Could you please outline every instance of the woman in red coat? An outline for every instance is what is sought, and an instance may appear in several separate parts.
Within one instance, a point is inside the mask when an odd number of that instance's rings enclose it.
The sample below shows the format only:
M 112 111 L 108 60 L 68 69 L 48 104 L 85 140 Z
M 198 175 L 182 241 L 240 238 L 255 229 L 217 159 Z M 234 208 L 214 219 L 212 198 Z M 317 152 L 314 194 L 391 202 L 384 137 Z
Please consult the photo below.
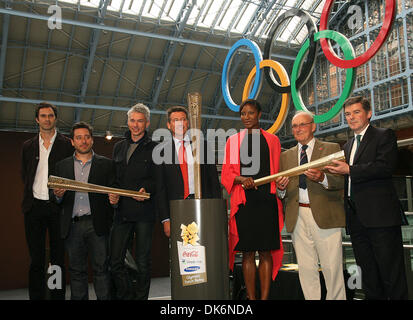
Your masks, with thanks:
M 271 281 L 271 275 L 274 280 L 281 265 L 283 252 L 281 237 L 281 231 L 283 227 L 283 217 L 281 201 L 276 197 L 276 182 L 256 187 L 254 183 L 255 179 L 277 173 L 279 169 L 279 160 L 281 149 L 279 139 L 274 135 L 260 129 L 259 120 L 261 116 L 261 106 L 256 100 L 248 99 L 243 102 L 240 107 L 240 117 L 246 129 L 229 138 L 226 145 L 225 158 L 222 169 L 221 182 L 231 196 L 231 204 L 229 228 L 230 267 L 232 271 L 236 252 L 242 252 L 243 258 L 242 265 L 243 273 L 249 299 L 256 299 L 255 288 L 256 271 L 255 254 L 259 252 L 259 265 L 258 270 L 261 287 L 261 294 L 260 298 L 264 300 L 268 298 Z

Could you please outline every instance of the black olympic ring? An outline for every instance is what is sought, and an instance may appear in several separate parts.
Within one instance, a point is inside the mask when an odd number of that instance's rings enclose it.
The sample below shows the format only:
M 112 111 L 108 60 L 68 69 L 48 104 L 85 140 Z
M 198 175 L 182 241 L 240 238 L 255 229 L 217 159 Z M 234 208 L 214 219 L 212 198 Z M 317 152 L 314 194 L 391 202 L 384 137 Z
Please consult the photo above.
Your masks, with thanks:
M 297 16 L 305 23 L 309 34 L 310 44 L 309 50 L 307 58 L 302 67 L 300 75 L 297 80 L 297 88 L 300 89 L 304 83 L 306 83 L 314 68 L 316 60 L 315 60 L 318 44 L 314 40 L 314 35 L 317 31 L 317 27 L 309 14 L 300 9 L 294 8 L 288 10 L 278 17 L 274 23 L 265 44 L 263 60 L 271 59 L 273 43 L 278 30 L 284 20 Z M 291 93 L 291 85 L 287 86 L 280 86 L 275 79 L 273 72 L 271 68 L 264 68 L 264 73 L 267 81 L 276 92 L 283 93 Z

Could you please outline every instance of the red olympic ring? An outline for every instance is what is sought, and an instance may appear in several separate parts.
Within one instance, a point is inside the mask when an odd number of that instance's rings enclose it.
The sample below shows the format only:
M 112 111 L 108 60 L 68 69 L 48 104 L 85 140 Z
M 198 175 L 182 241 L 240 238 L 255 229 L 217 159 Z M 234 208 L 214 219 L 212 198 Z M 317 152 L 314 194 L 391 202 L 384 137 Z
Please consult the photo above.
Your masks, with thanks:
M 383 24 L 379 33 L 376 39 L 370 48 L 363 54 L 353 59 L 349 60 L 345 60 L 341 59 L 334 53 L 328 40 L 324 38 L 320 39 L 321 46 L 324 54 L 329 61 L 329 62 L 338 67 L 347 69 L 357 67 L 365 63 L 373 57 L 384 43 L 391 30 L 391 29 L 395 16 L 396 0 L 386 0 L 385 13 Z M 328 19 L 334 0 L 326 0 L 322 13 L 320 20 L 320 31 L 327 29 Z

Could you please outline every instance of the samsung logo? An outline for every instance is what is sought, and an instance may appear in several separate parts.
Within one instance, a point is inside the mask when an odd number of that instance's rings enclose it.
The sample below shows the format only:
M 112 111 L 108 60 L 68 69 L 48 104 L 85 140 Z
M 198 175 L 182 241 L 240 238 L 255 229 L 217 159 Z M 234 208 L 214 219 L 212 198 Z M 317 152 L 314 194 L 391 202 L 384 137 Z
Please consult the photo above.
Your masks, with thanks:
M 185 268 L 184 271 L 187 272 L 192 272 L 196 271 L 200 269 L 200 266 L 192 266 Z

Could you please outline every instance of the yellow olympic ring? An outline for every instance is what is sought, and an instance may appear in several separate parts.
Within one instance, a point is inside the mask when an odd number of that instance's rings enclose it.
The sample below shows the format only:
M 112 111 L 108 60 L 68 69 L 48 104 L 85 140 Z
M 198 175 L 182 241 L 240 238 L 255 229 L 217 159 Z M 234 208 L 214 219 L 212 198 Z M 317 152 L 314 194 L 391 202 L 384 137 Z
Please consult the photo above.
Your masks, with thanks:
M 279 129 L 283 126 L 288 114 L 289 100 L 289 93 L 283 93 L 282 96 L 281 106 L 279 114 L 276 120 L 273 125 L 266 131 L 272 134 L 277 133 Z M 259 65 L 260 69 L 265 67 L 269 67 L 275 71 L 279 77 L 281 82 L 281 86 L 289 86 L 290 82 L 288 74 L 284 67 L 276 61 L 270 60 L 262 60 Z M 256 72 L 256 67 L 253 67 L 247 78 L 244 88 L 242 97 L 242 101 L 246 100 L 251 90 L 252 85 L 255 78 Z

